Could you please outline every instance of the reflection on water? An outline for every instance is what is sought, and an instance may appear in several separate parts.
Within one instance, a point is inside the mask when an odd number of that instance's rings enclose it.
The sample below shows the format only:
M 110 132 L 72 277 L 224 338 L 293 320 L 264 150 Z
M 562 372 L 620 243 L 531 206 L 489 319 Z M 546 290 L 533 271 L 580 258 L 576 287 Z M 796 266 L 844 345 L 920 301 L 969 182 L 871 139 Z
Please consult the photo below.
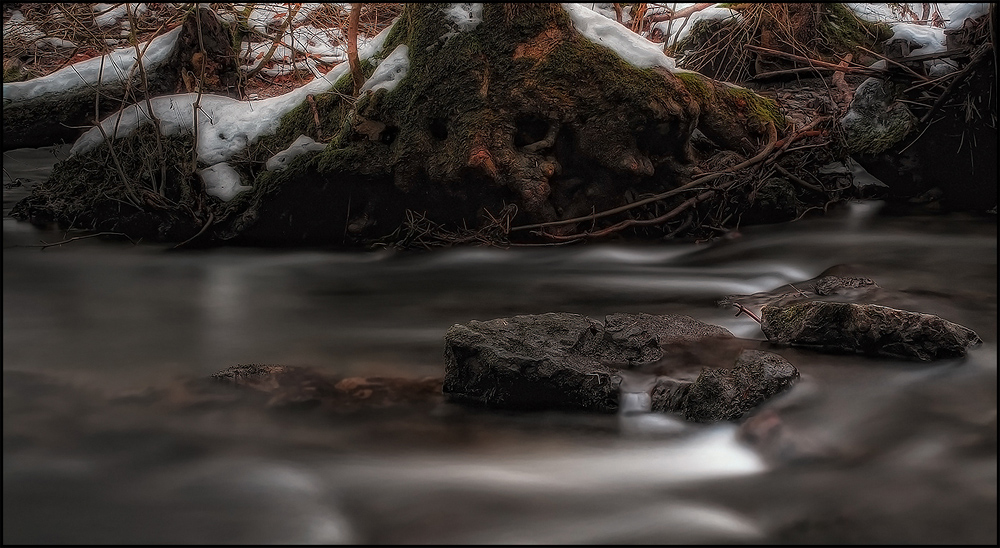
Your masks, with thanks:
M 164 247 L 88 239 L 42 250 L 28 246 L 65 238 L 4 218 L 4 542 L 459 543 L 996 542 L 996 218 L 945 217 L 889 218 L 878 215 L 879 203 L 863 203 L 823 218 L 779 226 L 753 227 L 715 244 L 597 245 L 543 249 L 457 249 L 427 253 L 350 253 L 237 249 L 167 252 Z M 455 322 L 563 310 L 599 318 L 615 312 L 680 313 L 724 326 L 753 345 L 766 346 L 757 324 L 715 304 L 726 294 L 767 291 L 808 279 L 840 263 L 877 280 L 891 306 L 941 315 L 976 330 L 985 343 L 966 358 L 925 364 L 773 348 L 799 368 L 803 380 L 740 425 L 699 425 L 651 412 L 640 378 L 628 382 L 620 416 L 561 413 L 500 413 L 443 404 L 427 408 L 397 408 L 344 415 L 269 410 L 256 399 L 199 398 L 182 383 L 239 363 L 306 365 L 337 375 L 420 377 L 443 375 L 443 334 Z M 5 153 L 5 169 L 23 177 L 45 166 L 31 155 L 18 173 Z M 5 213 L 23 189 L 14 188 L 4 194 Z

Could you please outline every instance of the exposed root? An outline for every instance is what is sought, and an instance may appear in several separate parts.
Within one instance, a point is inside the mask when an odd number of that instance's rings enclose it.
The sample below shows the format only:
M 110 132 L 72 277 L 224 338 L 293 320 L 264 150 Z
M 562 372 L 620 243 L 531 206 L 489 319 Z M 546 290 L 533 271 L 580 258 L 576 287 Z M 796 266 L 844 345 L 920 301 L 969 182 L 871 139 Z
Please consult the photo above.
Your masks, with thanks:
M 517 213 L 517 206 L 508 203 L 496 216 L 487 211 L 483 212 L 484 222 L 477 230 L 465 227 L 451 229 L 432 221 L 424 214 L 410 210 L 406 210 L 406 220 L 395 232 L 375 243 L 373 247 L 390 247 L 400 249 L 428 249 L 458 245 L 477 245 L 506 248 L 511 245 L 508 239 L 511 221 Z

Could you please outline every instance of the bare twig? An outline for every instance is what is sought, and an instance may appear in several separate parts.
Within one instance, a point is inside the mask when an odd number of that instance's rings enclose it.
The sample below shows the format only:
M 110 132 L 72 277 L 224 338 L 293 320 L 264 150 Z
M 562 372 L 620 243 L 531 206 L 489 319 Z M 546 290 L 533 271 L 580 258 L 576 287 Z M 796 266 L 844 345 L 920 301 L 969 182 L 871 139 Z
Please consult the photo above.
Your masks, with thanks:
M 59 246 L 80 240 L 103 236 L 119 236 L 124 237 L 130 241 L 133 245 L 137 245 L 137 242 L 133 240 L 124 233 L 116 232 L 100 232 L 97 233 L 73 237 L 57 242 L 49 243 L 43 242 L 42 245 L 20 245 L 17 247 L 36 247 L 42 250 L 51 247 Z
M 249 80 L 260 72 L 266 64 L 270 61 L 282 40 L 284 33 L 301 7 L 302 3 L 295 3 L 293 9 L 291 6 L 287 19 L 284 20 L 278 30 L 271 46 L 259 63 L 245 75 L 245 79 Z
M 848 73 L 853 73 L 879 77 L 884 77 L 886 71 L 879 69 L 873 69 L 869 67 L 855 66 L 850 66 L 844 67 L 838 64 L 825 62 L 794 54 L 779 51 L 749 44 L 744 47 L 749 49 L 770 55 L 808 63 L 813 66 Z
M 201 228 L 195 235 L 180 243 L 172 247 L 172 249 L 177 249 L 187 244 L 201 236 L 208 228 L 212 226 L 214 219 L 214 214 L 209 213 L 208 219 L 204 222 Z
M 987 52 L 994 48 L 988 43 L 980 47 L 975 53 L 967 66 L 961 70 L 959 74 L 955 77 L 926 114 L 918 121 L 922 124 L 927 122 L 953 92 L 959 83 L 965 80 L 977 65 L 984 61 L 987 57 Z
M 352 3 L 348 27 L 348 42 L 347 55 L 352 76 L 353 82 L 353 95 L 358 96 L 364 83 L 364 77 L 361 71 L 358 55 L 357 44 L 358 26 L 362 3 Z
M 160 166 L 160 182 L 157 186 L 156 181 L 152 181 L 155 191 L 162 195 L 165 193 L 167 168 L 166 163 L 166 159 L 161 137 L 161 124 L 160 119 L 156 116 L 151 103 L 148 78 L 142 58 L 145 51 L 140 51 L 137 35 L 135 30 L 137 26 L 136 20 L 130 4 L 125 4 L 130 23 L 132 41 L 136 52 L 136 61 L 143 83 L 143 92 L 149 113 L 155 129 L 155 139 L 157 150 L 157 156 Z
M 665 214 L 651 219 L 644 220 L 628 219 L 599 231 L 566 236 L 555 235 L 543 232 L 541 234 L 552 239 L 561 240 L 599 237 L 603 237 L 633 226 L 647 226 L 660 225 L 679 215 L 690 207 L 710 198 L 717 192 L 725 189 L 732 185 L 733 181 L 718 185 L 716 188 L 709 189 L 689 199 Z M 752 158 L 724 171 L 706 175 L 671 192 L 676 192 L 690 187 L 695 184 L 702 184 L 726 174 L 744 169 L 763 161 L 774 149 L 777 138 L 777 133 L 773 122 L 768 122 L 769 141 L 762 151 Z M 647 199 L 614 209 L 622 211 L 634 208 L 641 202 L 648 203 L 655 200 Z M 595 215 L 576 219 L 577 222 L 608 215 L 608 211 Z M 550 226 L 557 224 L 566 224 L 570 221 L 556 221 L 549 223 L 541 223 L 541 225 Z M 523 226 L 515 229 L 525 229 Z
M 746 314 L 759 324 L 762 325 L 762 321 L 759 317 L 746 307 L 740 303 L 732 303 L 738 310 L 736 316 L 739 316 L 741 314 Z
M 322 142 L 322 128 L 317 106 L 313 95 L 309 94 L 306 98 L 310 105 L 313 113 L 314 120 L 316 127 L 317 140 Z
M 716 5 L 716 3 L 697 3 L 693 5 L 676 12 L 670 12 L 658 15 L 651 16 L 649 20 L 654 23 L 659 22 L 683 18 L 686 18 L 697 12 Z
M 741 170 L 760 161 L 773 150 L 776 139 L 772 139 L 763 151 L 753 158 L 737 165 L 718 172 L 704 174 L 686 184 L 674 189 L 640 200 L 621 206 L 589 215 L 570 219 L 517 226 L 510 228 L 511 232 L 558 226 L 593 220 L 624 212 L 650 203 L 656 202 L 694 188 L 729 173 Z M 769 123 L 769 129 L 776 138 L 776 132 L 773 123 Z
M 199 125 L 198 121 L 200 108 L 200 102 L 202 97 L 203 91 L 204 74 L 207 63 L 207 52 L 204 45 L 204 41 L 201 23 L 201 8 L 199 4 L 195 4 L 194 13 L 195 18 L 199 44 L 199 50 L 203 57 L 198 83 L 198 91 L 196 99 L 192 106 L 193 122 L 193 127 L 192 127 L 194 144 L 192 150 L 192 165 L 191 169 L 192 173 L 197 170 L 198 164 L 198 145 Z

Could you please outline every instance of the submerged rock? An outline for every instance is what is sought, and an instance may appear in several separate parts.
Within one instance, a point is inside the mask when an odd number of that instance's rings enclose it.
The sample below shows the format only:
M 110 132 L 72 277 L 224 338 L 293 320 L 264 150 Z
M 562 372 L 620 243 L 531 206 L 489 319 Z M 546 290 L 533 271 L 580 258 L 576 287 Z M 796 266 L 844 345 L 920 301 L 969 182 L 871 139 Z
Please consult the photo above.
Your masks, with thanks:
M 380 408 L 403 404 L 437 404 L 441 398 L 441 378 L 435 377 L 414 379 L 386 377 L 343 377 L 333 376 L 310 367 L 254 364 L 243 364 L 233 366 L 212 375 L 213 380 L 238 387 L 252 390 L 267 397 L 267 407 L 279 409 L 305 409 L 322 408 L 330 411 L 341 412 L 363 409 Z
M 936 316 L 896 309 L 878 305 L 819 301 L 811 301 L 784 305 L 766 305 L 761 309 L 762 323 L 761 329 L 771 342 L 814 347 L 820 350 L 915 359 L 924 361 L 964 356 L 968 348 L 979 345 L 982 341 L 974 331 Z
M 445 336 L 445 353 L 446 365 L 443 391 L 452 399 L 495 407 L 518 409 L 574 409 L 603 412 L 618 411 L 623 370 L 638 369 L 655 362 L 664 355 L 661 346 L 720 338 L 733 338 L 732 334 L 723 328 L 680 315 L 616 314 L 608 315 L 604 323 L 578 314 L 564 313 L 535 314 L 454 325 Z M 771 394 L 774 390 L 763 376 L 746 373 L 739 390 Z M 753 398 L 734 403 L 731 396 L 720 396 L 728 399 L 718 405 L 729 409 L 734 405 L 746 407 Z M 757 380 L 765 380 L 761 386 L 751 388 L 748 384 Z M 684 381 L 678 381 L 676 388 L 684 387 Z
M 661 315 L 616 313 L 605 317 L 605 337 L 616 350 L 625 354 L 630 365 L 637 365 L 654 362 L 662 357 L 661 345 L 696 341 L 712 337 L 733 338 L 733 334 L 723 327 L 705 323 L 683 315 Z
M 813 287 L 816 294 L 822 296 L 827 296 L 851 290 L 865 288 L 877 288 L 878 286 L 874 281 L 867 277 L 853 276 L 834 276 L 831 275 L 822 277 L 816 281 Z
M 658 379 L 652 393 L 652 411 L 677 412 L 688 420 L 698 422 L 731 421 L 739 420 L 766 400 L 790 387 L 799 376 L 798 370 L 789 362 L 777 354 L 756 350 L 743 350 L 732 369 L 722 368 L 704 369 L 694 382 L 687 382 L 665 377 Z

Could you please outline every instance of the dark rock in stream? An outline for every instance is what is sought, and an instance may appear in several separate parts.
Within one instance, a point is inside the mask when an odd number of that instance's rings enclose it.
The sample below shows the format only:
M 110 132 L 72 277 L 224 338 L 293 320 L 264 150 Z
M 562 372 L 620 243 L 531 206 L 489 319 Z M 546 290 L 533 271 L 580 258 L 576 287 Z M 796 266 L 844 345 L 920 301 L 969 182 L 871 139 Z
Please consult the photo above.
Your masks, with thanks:
M 635 370 L 656 362 L 663 354 L 662 346 L 703 342 L 710 344 L 712 339 L 734 337 L 723 328 L 678 315 L 612 314 L 603 323 L 578 314 L 549 313 L 538 315 L 527 315 L 454 325 L 446 335 L 444 393 L 454 400 L 512 409 L 574 409 L 603 412 L 618 411 L 623 370 Z M 788 387 L 799 372 L 780 356 L 761 351 L 743 351 L 733 368 L 705 368 L 695 382 L 662 377 L 653 390 L 653 410 L 678 412 L 695 421 L 737 420 L 768 398 Z
M 621 346 L 605 342 L 605 328 L 602 323 L 579 314 L 561 313 L 538 314 L 453 325 L 445 336 L 445 370 L 444 393 L 453 399 L 483 403 L 489 406 L 509 408 L 564 408 L 608 412 L 617 410 L 621 379 L 613 366 L 605 364 L 602 359 L 625 364 L 637 357 L 648 358 L 650 351 L 639 337 L 625 337 L 629 344 Z M 613 350 L 620 351 L 616 357 Z
M 784 305 L 768 304 L 761 309 L 762 323 L 761 329 L 771 342 L 812 347 L 820 350 L 922 360 L 926 361 L 964 356 L 968 348 L 979 345 L 982 341 L 974 331 L 936 316 L 891 308 L 879 305 L 820 301 L 809 301 Z
M 799 376 L 798 370 L 789 362 L 777 354 L 756 350 L 743 350 L 732 369 L 722 368 L 704 369 L 694 382 L 686 382 L 666 377 L 658 379 L 652 393 L 652 411 L 675 412 L 683 415 L 686 420 L 698 422 L 735 421 L 742 418 L 759 405 L 775 395 L 789 388 Z

